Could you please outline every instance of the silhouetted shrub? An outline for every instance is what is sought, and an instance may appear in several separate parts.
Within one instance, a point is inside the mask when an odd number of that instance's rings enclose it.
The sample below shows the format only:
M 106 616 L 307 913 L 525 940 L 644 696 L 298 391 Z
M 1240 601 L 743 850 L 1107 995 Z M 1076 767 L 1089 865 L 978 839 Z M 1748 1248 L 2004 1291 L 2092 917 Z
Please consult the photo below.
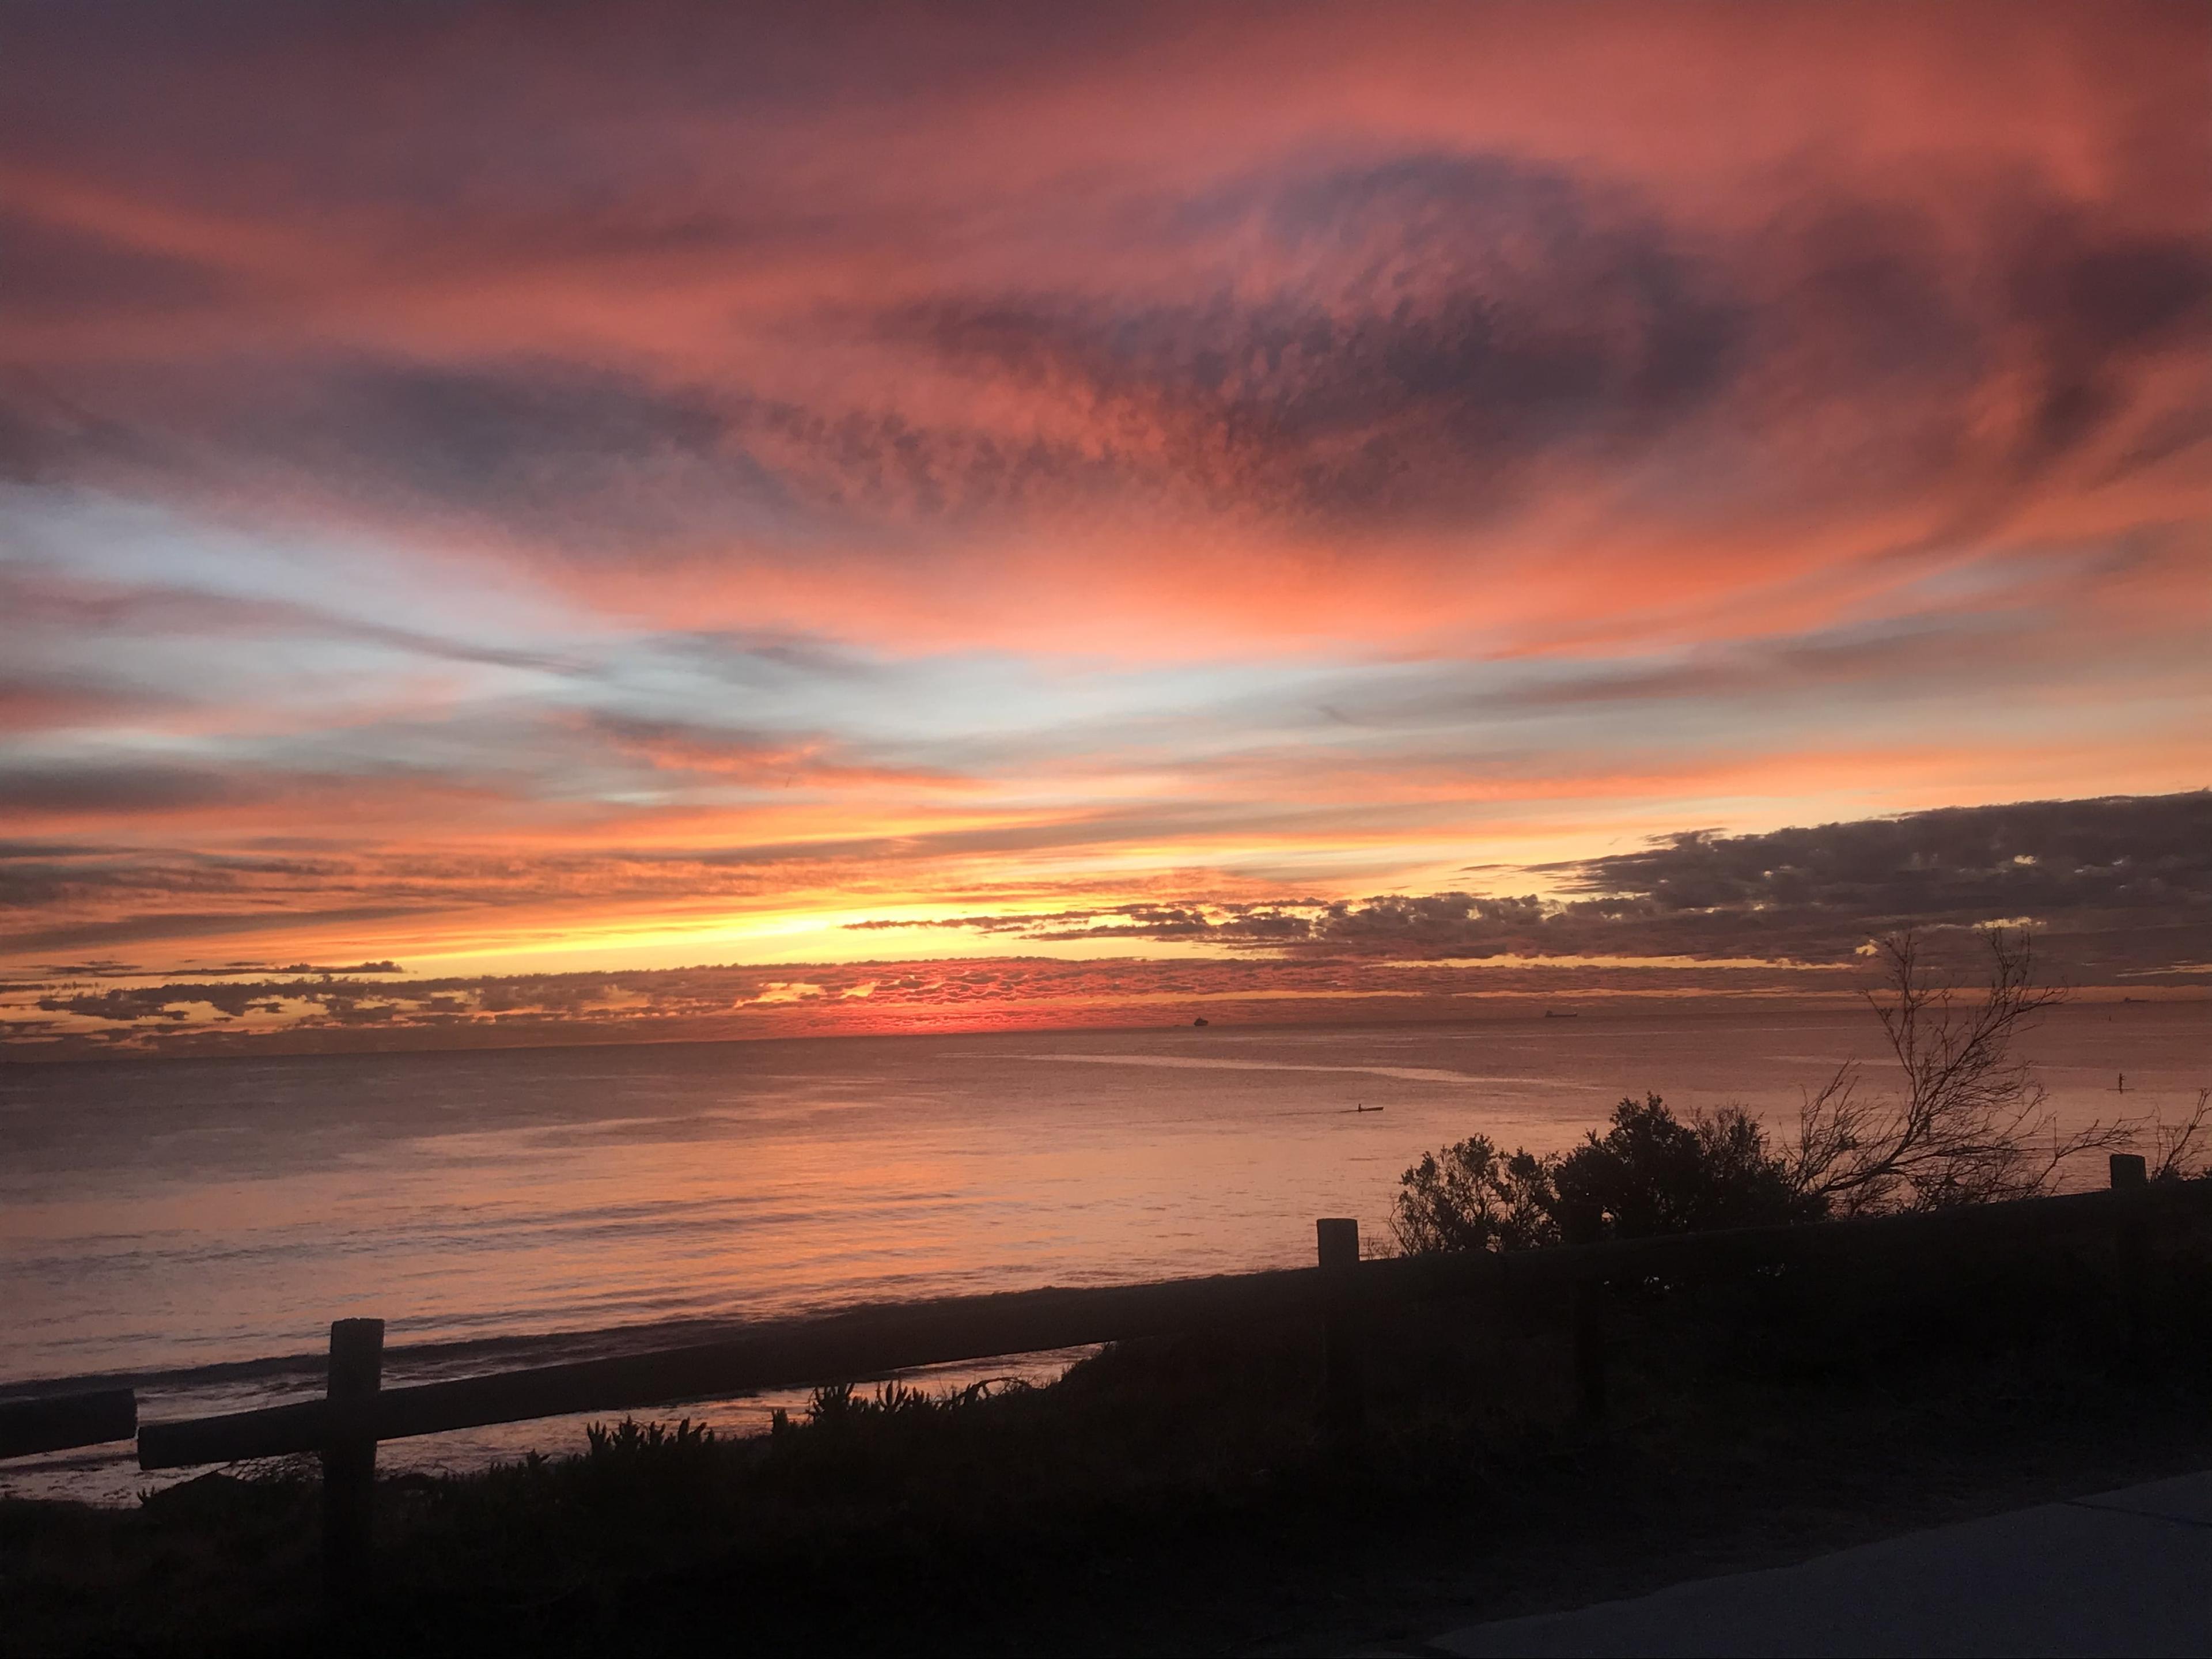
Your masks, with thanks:
M 1400 1244 L 1412 1253 L 1466 1249 L 1510 1250 L 1609 1236 L 1627 1237 L 2017 1200 L 2050 1193 L 2069 1160 L 2152 1140 L 2152 1179 L 2166 1183 L 2205 1173 L 2199 1137 L 2212 1130 L 2212 1091 L 2201 1091 L 2192 1116 L 2172 1127 L 2150 1117 L 2094 1121 L 2062 1134 L 2042 1085 L 2014 1049 L 2014 1039 L 2063 993 L 2035 985 L 2031 941 L 2026 933 L 1988 929 L 1989 977 L 1978 1000 L 1963 1000 L 1933 977 L 1910 931 L 1875 942 L 1885 984 L 1866 994 L 1899 1065 L 1904 1089 L 1896 1099 L 1862 1099 L 1858 1062 L 1847 1062 L 1803 1105 L 1795 1138 L 1778 1150 L 1762 1127 L 1740 1107 L 1678 1120 L 1655 1095 L 1620 1102 L 1607 1131 L 1560 1155 L 1505 1154 L 1481 1134 L 1427 1155 L 1403 1174 L 1392 1220 Z
M 1764 1129 L 1741 1108 L 1729 1107 L 1681 1122 L 1667 1109 L 1658 1095 L 1649 1095 L 1641 1103 L 1625 1098 L 1614 1110 L 1611 1129 L 1601 1138 L 1594 1133 L 1558 1161 L 1553 1176 L 1558 1212 L 1569 1231 L 1632 1237 L 1698 1230 L 1784 1224 L 1821 1218 L 1827 1206 L 1820 1198 L 1797 1189 L 1784 1159 L 1771 1148 Z
M 1392 1222 L 1401 1246 L 1412 1253 L 1464 1249 L 1522 1249 L 1557 1242 L 1560 1236 L 1553 1173 L 1558 1160 L 1540 1158 L 1522 1149 L 1505 1157 L 1486 1136 L 1477 1134 L 1423 1158 L 1403 1174 Z
M 1738 1107 L 1678 1120 L 1656 1095 L 1621 1100 L 1604 1135 L 1593 1132 L 1569 1152 L 1540 1157 L 1522 1149 L 1504 1157 L 1486 1137 L 1475 1136 L 1424 1158 L 1404 1174 L 1393 1220 L 1398 1240 L 1410 1252 L 1465 1249 L 1511 1250 L 1610 1236 L 1632 1237 L 1705 1229 L 1781 1224 L 1820 1218 L 1826 1202 L 1794 1184 L 1789 1163 L 1772 1149 L 1762 1127 Z
M 672 1428 L 658 1421 L 641 1424 L 626 1417 L 612 1429 L 597 1422 L 586 1425 L 586 1458 L 601 1465 L 653 1460 L 672 1461 L 700 1455 L 712 1447 L 716 1437 L 711 1426 L 681 1419 Z

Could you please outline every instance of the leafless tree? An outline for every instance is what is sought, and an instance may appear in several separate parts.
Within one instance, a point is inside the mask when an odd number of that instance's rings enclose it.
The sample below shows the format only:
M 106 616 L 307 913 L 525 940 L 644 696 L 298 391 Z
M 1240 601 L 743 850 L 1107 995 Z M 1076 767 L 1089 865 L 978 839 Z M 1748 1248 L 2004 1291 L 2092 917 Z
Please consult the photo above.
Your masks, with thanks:
M 2132 1121 L 2098 1122 L 2062 1137 L 2041 1085 L 2014 1048 L 2014 1039 L 2065 994 L 2034 984 L 2032 943 L 2026 933 L 1992 929 L 1988 932 L 1989 979 L 1978 1000 L 1967 1002 L 1937 981 L 1918 940 L 1909 931 L 1877 942 L 1886 982 L 1867 995 L 1905 1076 L 1902 1099 L 1865 1099 L 1856 1062 L 1846 1064 L 1804 1107 L 1789 1164 L 1800 1189 L 1824 1199 L 1832 1212 L 1846 1215 L 1887 1210 L 1920 1210 L 2031 1196 L 2049 1190 L 2062 1164 L 2078 1154 L 2131 1145 L 2141 1126 Z
M 2212 1088 L 2199 1089 L 2191 1115 L 2179 1125 L 2169 1126 L 2155 1116 L 2152 1121 L 2155 1157 L 2149 1169 L 2150 1180 L 2166 1182 L 2199 1178 L 2207 1173 L 2206 1160 L 2197 1147 L 2198 1138 L 2212 1125 Z

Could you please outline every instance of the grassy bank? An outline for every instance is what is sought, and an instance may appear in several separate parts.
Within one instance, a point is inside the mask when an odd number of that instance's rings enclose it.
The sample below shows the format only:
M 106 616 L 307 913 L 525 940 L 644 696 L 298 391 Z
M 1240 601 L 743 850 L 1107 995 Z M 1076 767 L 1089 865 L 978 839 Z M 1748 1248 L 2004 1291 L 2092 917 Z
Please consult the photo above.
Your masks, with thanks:
M 1686 1576 L 1784 1559 L 1920 1525 L 2212 1462 L 2212 1240 L 2166 1240 L 2142 1272 L 2125 1271 L 2109 1243 L 1785 1273 L 1731 1287 L 1639 1284 L 1612 1293 L 1613 1413 L 1602 1425 L 1575 1421 L 1569 1346 L 1555 1307 L 1432 1306 L 1393 1313 L 1370 1329 L 1370 1431 L 1348 1453 L 1318 1434 L 1319 1335 L 1309 1328 L 1257 1329 L 1110 1348 L 1052 1387 L 928 1398 L 898 1390 L 830 1391 L 775 1436 L 746 1442 L 618 1431 L 576 1452 L 465 1477 L 381 1482 L 376 1597 L 359 1618 L 326 1626 L 316 1611 L 313 1465 L 201 1480 L 125 1512 L 26 1502 L 0 1504 L 7 1652 L 463 1650 L 522 1644 L 549 1650 L 1305 1651 L 1426 1634 L 1455 1623 L 1634 1591 Z

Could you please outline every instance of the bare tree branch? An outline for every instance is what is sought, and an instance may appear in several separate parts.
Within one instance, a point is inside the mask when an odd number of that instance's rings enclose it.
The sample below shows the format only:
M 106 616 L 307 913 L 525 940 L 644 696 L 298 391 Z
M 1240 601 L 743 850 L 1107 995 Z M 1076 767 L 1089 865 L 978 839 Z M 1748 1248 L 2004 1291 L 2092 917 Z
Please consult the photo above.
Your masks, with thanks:
M 1908 931 L 1879 941 L 1886 985 L 1867 994 L 1904 1076 L 1904 1098 L 1894 1104 L 1866 1103 L 1858 1096 L 1859 1070 L 1848 1064 L 1804 1104 L 1790 1164 L 1803 1189 L 1842 1215 L 1894 1209 L 1920 1210 L 2031 1196 L 2049 1190 L 2061 1166 L 2079 1154 L 2132 1145 L 2142 1127 L 2139 1120 L 2100 1121 L 2062 1136 L 2041 1084 L 2013 1046 L 2045 1009 L 2065 1000 L 2063 989 L 2034 984 L 2032 941 L 2027 933 L 1990 929 L 1989 980 L 1978 1001 L 1966 1002 L 1935 979 L 1916 937 Z
M 2199 1137 L 2212 1123 L 2212 1088 L 2199 1089 L 2191 1116 L 2179 1125 L 2169 1127 L 2154 1115 L 2152 1123 L 2157 1157 L 2149 1174 L 2153 1181 L 2166 1182 L 2200 1178 L 2208 1172 L 2204 1158 L 2191 1156 Z

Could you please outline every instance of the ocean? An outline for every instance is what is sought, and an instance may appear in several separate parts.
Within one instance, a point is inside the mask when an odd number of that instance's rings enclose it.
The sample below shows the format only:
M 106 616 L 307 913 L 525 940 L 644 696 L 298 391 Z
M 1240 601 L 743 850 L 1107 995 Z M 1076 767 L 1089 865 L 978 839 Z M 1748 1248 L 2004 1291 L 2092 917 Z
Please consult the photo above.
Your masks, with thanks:
M 1397 1177 L 1423 1152 L 1474 1133 L 1550 1151 L 1600 1124 L 1618 1098 L 1655 1091 L 1684 1110 L 1738 1101 L 1783 1123 L 1843 1060 L 1864 1060 L 1870 1088 L 1887 1088 L 1878 1028 L 1865 1011 L 1754 1012 L 1704 1006 L 1415 1027 L 1168 1030 L 802 1040 L 489 1052 L 9 1066 L 0 1070 L 0 1247 L 6 1267 L 0 1390 L 76 1377 L 135 1383 L 147 1421 L 315 1395 L 330 1321 L 368 1314 L 386 1319 L 389 1384 L 690 1340 L 749 1318 L 957 1292 L 1130 1281 L 1310 1262 L 1316 1216 L 1355 1215 L 1370 1249 L 1384 1247 Z M 2070 1005 L 2051 1014 L 2026 1045 L 2063 1122 L 2157 1109 L 2173 1120 L 2212 1078 L 2212 1003 Z M 0 1464 L 0 1492 L 125 1501 L 150 1485 L 121 1446 Z M 557 1420 L 386 1444 L 386 1468 L 459 1468 L 580 1442 L 580 1423 Z M 793 1399 L 763 1397 L 683 1408 L 740 1431 Z M 945 1370 L 935 1380 L 1054 1374 L 1073 1354 Z

